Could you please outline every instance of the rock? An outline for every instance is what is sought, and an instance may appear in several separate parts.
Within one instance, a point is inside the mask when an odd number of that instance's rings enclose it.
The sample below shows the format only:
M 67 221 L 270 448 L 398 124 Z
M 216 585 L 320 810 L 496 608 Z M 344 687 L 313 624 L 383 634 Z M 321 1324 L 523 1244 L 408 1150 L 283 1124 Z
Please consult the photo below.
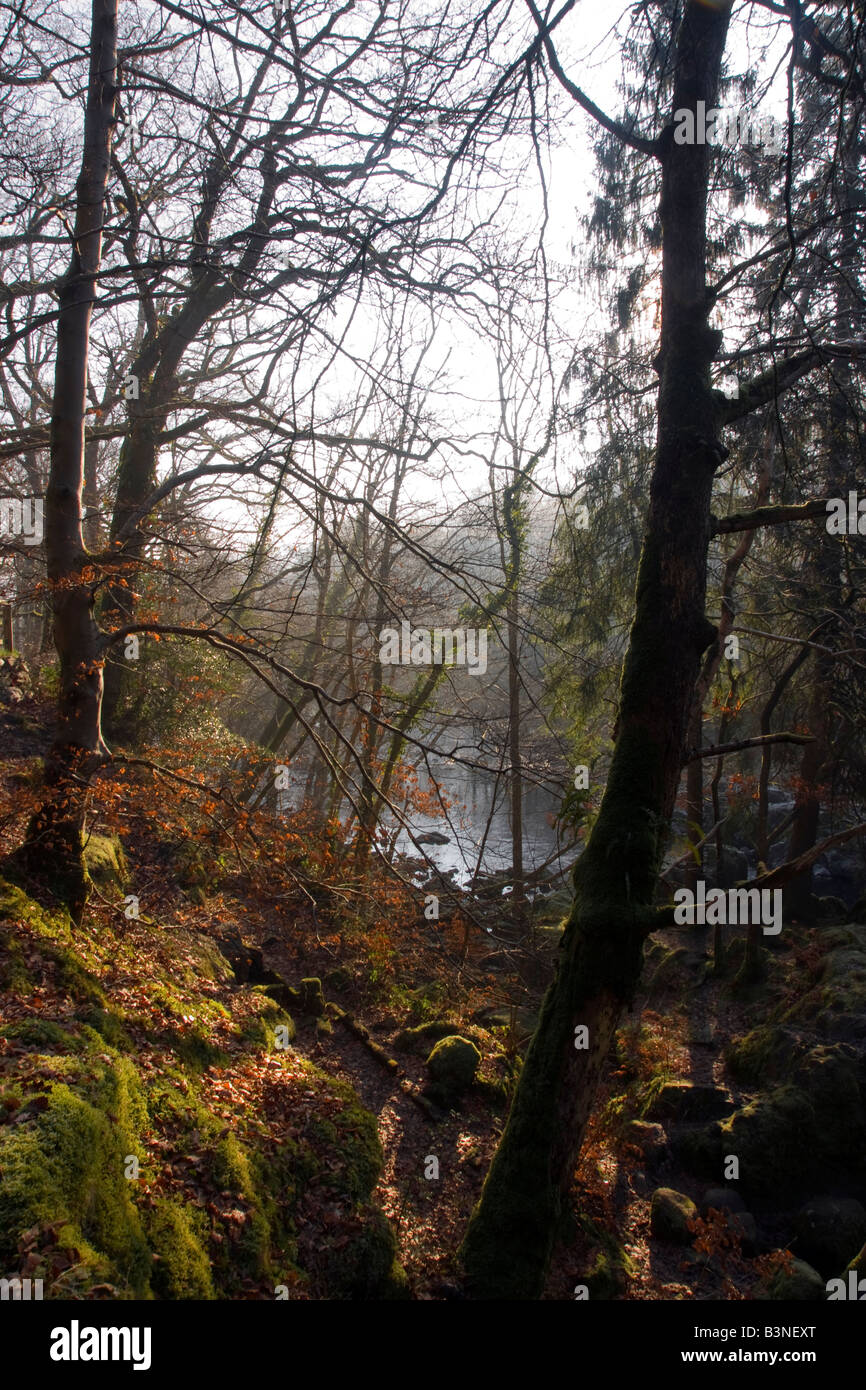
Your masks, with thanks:
M 698 1210 L 695 1204 L 688 1196 L 670 1188 L 658 1188 L 653 1194 L 651 1201 L 651 1233 L 655 1238 L 677 1244 L 690 1245 L 693 1239 L 693 1232 L 689 1229 L 688 1222 L 698 1216 Z
M 510 1028 L 512 1023 L 512 1010 L 508 1008 L 487 1007 L 472 1016 L 486 1028 L 499 1027 Z M 522 1034 L 532 1034 L 537 1026 L 538 1016 L 536 1012 L 521 1007 L 514 1009 L 513 1020 L 515 1029 Z
M 845 901 L 837 896 L 829 895 L 813 898 L 815 915 L 818 921 L 836 924 L 844 923 L 848 915 L 848 907 Z
M 662 1125 L 639 1120 L 632 1120 L 626 1127 L 624 1134 L 626 1141 L 634 1145 L 640 1149 L 646 1159 L 650 1160 L 657 1160 L 662 1157 L 667 1149 L 667 1135 Z
M 85 843 L 83 853 L 84 862 L 88 873 L 98 887 L 104 890 L 113 888 L 121 891 L 128 885 L 129 873 L 122 844 L 117 836 L 90 834 Z
M 282 981 L 280 976 L 265 966 L 261 949 L 244 943 L 239 934 L 235 933 L 230 936 L 214 938 L 215 944 L 231 966 L 238 983 L 280 985 Z
M 732 1188 L 708 1188 L 700 1203 L 701 1213 L 704 1217 L 711 1208 L 721 1211 L 728 1211 L 734 1213 L 746 1213 L 746 1205 L 740 1194 Z
M 481 1058 L 478 1048 L 468 1039 L 455 1035 L 442 1039 L 435 1045 L 428 1058 L 426 1064 L 432 1078 L 438 1085 L 453 1093 L 457 1093 L 468 1088 L 474 1080 Z
M 445 845 L 450 843 L 449 837 L 439 832 L 432 832 L 415 837 L 418 845 Z
M 453 1020 L 438 1019 L 401 1030 L 393 1040 L 394 1049 L 420 1054 L 428 1052 L 430 1045 L 446 1037 L 456 1035 L 461 1025 Z
M 668 948 L 657 959 L 657 963 L 647 980 L 645 988 L 648 993 L 668 985 L 676 972 L 688 966 L 691 962 L 690 953 L 685 945 Z
M 798 1212 L 794 1220 L 797 1251 L 827 1277 L 838 1275 L 857 1254 L 866 1239 L 866 1209 L 855 1199 L 826 1196 L 810 1200 Z
M 771 1280 L 767 1290 L 766 1297 L 771 1300 L 788 1301 L 821 1301 L 826 1299 L 826 1285 L 820 1274 L 804 1260 L 794 1259 L 788 1272 L 783 1268 L 778 1269 Z
M 797 1031 L 777 1025 L 762 1025 L 741 1037 L 734 1039 L 726 1049 L 725 1057 L 730 1072 L 739 1081 L 749 1085 L 762 1086 L 770 1082 L 784 1079 L 790 1075 L 793 1061 L 808 1051 L 808 1045 Z
M 687 1171 L 696 1175 L 717 1180 L 723 1168 L 721 1136 L 721 1127 L 717 1121 L 709 1125 L 692 1127 L 682 1130 L 672 1137 L 671 1145 L 677 1159 Z
M 316 977 L 311 977 L 300 980 L 298 1007 L 302 1012 L 318 1018 L 323 1016 L 325 1012 L 325 1002 L 321 980 Z
M 675 1147 L 689 1171 L 718 1175 L 725 1155 L 735 1155 L 739 1160 L 739 1186 L 746 1198 L 800 1201 L 819 1183 L 856 1181 L 860 1153 L 866 1137 L 866 1119 L 859 1087 L 856 1060 L 843 1045 L 813 1048 L 791 1068 L 789 1080 L 760 1095 L 722 1122 L 682 1136 Z
M 835 944 L 824 956 L 817 983 L 787 1011 L 782 1021 L 795 1023 L 808 1022 L 829 1042 L 848 1042 L 862 1046 L 866 1033 L 866 928 L 858 925 L 830 928 L 824 939 Z
M 668 1118 L 678 1120 L 690 1119 L 694 1120 L 720 1118 L 731 1111 L 732 1103 L 726 1091 L 709 1084 L 696 1084 L 684 1079 L 666 1083 L 651 1103 L 646 1113 L 648 1118 L 655 1119 Z

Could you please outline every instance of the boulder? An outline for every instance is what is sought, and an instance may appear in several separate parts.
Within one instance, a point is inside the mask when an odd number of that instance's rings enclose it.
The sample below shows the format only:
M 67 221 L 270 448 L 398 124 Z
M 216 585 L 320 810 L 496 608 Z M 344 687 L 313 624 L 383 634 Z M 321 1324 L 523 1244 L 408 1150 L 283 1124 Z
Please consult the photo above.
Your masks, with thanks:
M 862 1047 L 866 1034 L 866 928 L 858 925 L 830 928 L 824 939 L 833 945 L 823 958 L 816 984 L 793 1004 L 784 1016 L 782 1022 L 807 1023 L 813 1027 L 829 1042 L 848 1042 Z
M 321 980 L 316 977 L 311 977 L 300 980 L 299 992 L 300 996 L 298 1006 L 301 1012 L 317 1017 L 323 1016 L 325 1012 L 325 1002 Z
M 627 1142 L 637 1146 L 648 1161 L 658 1160 L 664 1155 L 667 1149 L 667 1136 L 662 1124 L 638 1120 L 631 1120 L 624 1130 L 624 1137 Z
M 699 1216 L 696 1204 L 686 1195 L 670 1188 L 659 1188 L 653 1194 L 651 1201 L 651 1233 L 655 1238 L 677 1244 L 687 1245 L 692 1243 L 695 1234 L 689 1229 L 689 1222 Z
M 790 1074 L 793 1061 L 805 1054 L 809 1046 L 797 1030 L 772 1024 L 758 1026 L 747 1034 L 733 1040 L 726 1049 L 726 1060 L 729 1070 L 736 1080 L 747 1085 L 764 1086 L 771 1082 L 784 1080 Z
M 856 1177 L 860 1154 L 866 1135 L 866 1120 L 859 1086 L 856 1059 L 843 1045 L 813 1047 L 791 1070 L 790 1079 L 761 1094 L 724 1121 L 681 1136 L 675 1148 L 690 1171 L 710 1175 L 719 1173 L 726 1154 L 739 1158 L 739 1186 L 745 1197 L 771 1201 L 804 1199 L 818 1182 L 837 1181 L 842 1183 Z
M 798 1211 L 794 1220 L 797 1251 L 827 1278 L 839 1274 L 857 1255 L 866 1239 L 866 1209 L 855 1199 L 824 1196 L 810 1200 Z
M 393 1041 L 394 1048 L 400 1051 L 413 1052 L 420 1055 L 428 1054 L 431 1045 L 444 1038 L 458 1034 L 461 1025 L 452 1019 L 438 1019 L 400 1030 Z M 470 1030 L 473 1040 L 477 1037 L 474 1030 Z
M 442 1039 L 433 1047 L 426 1064 L 431 1077 L 438 1086 L 451 1093 L 459 1093 L 472 1085 L 482 1056 L 474 1043 L 458 1035 L 453 1035 Z
M 279 985 L 282 981 L 280 976 L 265 966 L 262 950 L 256 946 L 245 943 L 237 932 L 230 935 L 214 938 L 217 947 L 231 966 L 238 983 Z
M 128 885 L 129 873 L 122 844 L 117 836 L 92 833 L 86 839 L 83 851 L 84 862 L 88 873 L 96 885 L 103 890 L 114 889 L 121 891 Z
M 732 1188 L 721 1188 L 715 1187 L 706 1190 L 700 1204 L 701 1215 L 705 1217 L 710 1208 L 735 1213 L 745 1213 L 746 1205 L 740 1194 Z
M 772 1278 L 766 1292 L 766 1297 L 771 1300 L 788 1301 L 822 1301 L 826 1299 L 826 1285 L 819 1272 L 803 1260 L 795 1259 L 791 1263 L 790 1269 L 779 1268 Z
M 665 1083 L 658 1092 L 647 1109 L 647 1118 L 654 1119 L 695 1120 L 720 1118 L 731 1111 L 732 1103 L 726 1091 L 713 1085 L 694 1083 L 685 1079 Z

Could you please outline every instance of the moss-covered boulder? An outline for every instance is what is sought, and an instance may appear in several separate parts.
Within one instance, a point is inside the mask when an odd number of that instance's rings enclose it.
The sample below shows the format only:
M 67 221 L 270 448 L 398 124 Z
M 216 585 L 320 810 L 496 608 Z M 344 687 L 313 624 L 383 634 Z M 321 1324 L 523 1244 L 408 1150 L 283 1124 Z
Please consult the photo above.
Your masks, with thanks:
M 157 1198 L 147 1223 L 147 1234 L 153 1253 L 152 1288 L 159 1297 L 170 1300 L 208 1300 L 216 1297 L 208 1254 L 205 1225 L 198 1212 L 171 1199 Z
M 694 1233 L 689 1226 L 689 1222 L 694 1221 L 698 1214 L 697 1206 L 687 1195 L 670 1188 L 659 1188 L 653 1193 L 650 1213 L 651 1233 L 654 1238 L 677 1244 L 686 1245 L 691 1244 L 694 1238 Z
M 686 1171 L 700 1177 L 717 1181 L 723 1173 L 723 1158 L 721 1124 L 717 1121 L 706 1125 L 689 1127 L 672 1134 L 671 1139 L 671 1148 L 677 1160 Z
M 441 1039 L 434 1047 L 428 1056 L 426 1065 L 433 1081 L 447 1092 L 458 1094 L 472 1086 L 481 1058 L 480 1050 L 471 1041 L 458 1035 L 452 1035 Z
M 431 1045 L 444 1038 L 458 1034 L 461 1027 L 460 1023 L 452 1019 L 440 1018 L 402 1029 L 394 1038 L 393 1045 L 396 1050 L 423 1055 L 428 1053 Z
M 666 1081 L 655 1094 L 646 1111 L 646 1118 L 653 1120 L 671 1119 L 676 1120 L 706 1120 L 720 1118 L 731 1111 L 732 1104 L 726 1091 L 713 1085 L 694 1083 L 688 1080 Z
M 122 844 L 117 836 L 91 834 L 84 842 L 83 856 L 86 869 L 93 882 L 102 890 L 113 888 L 120 890 L 126 887 L 129 880 L 129 872 Z
M 662 1124 L 640 1120 L 630 1120 L 624 1129 L 623 1136 L 626 1142 L 633 1145 L 640 1150 L 647 1162 L 659 1162 L 666 1152 L 668 1144 L 666 1132 Z
M 705 1217 L 710 1210 L 725 1211 L 741 1214 L 746 1211 L 746 1205 L 742 1197 L 734 1188 L 708 1188 L 701 1200 L 700 1206 L 701 1214 Z
M 297 1057 L 280 1057 L 295 1027 L 269 995 L 242 983 L 211 939 L 185 928 L 153 928 L 141 920 L 110 937 L 110 927 L 72 931 L 67 915 L 47 913 L 18 888 L 0 881 L 0 1013 L 10 998 L 16 1006 L 0 1031 L 9 1041 L 0 1090 L 0 1270 L 11 1275 L 25 1257 L 45 1285 L 45 1298 L 89 1298 L 98 1284 L 117 1298 L 212 1299 L 265 1296 L 279 1284 L 300 1285 L 312 1299 L 405 1296 L 406 1280 L 395 1260 L 395 1235 L 371 1198 L 384 1161 L 375 1118 L 349 1087 Z M 307 999 L 321 998 L 321 984 L 311 980 Z M 38 990 L 40 1009 L 21 1017 Z
M 330 1298 L 359 1300 L 379 1299 L 397 1296 L 406 1279 L 396 1259 L 397 1245 L 394 1229 L 379 1208 L 367 1204 L 357 1213 L 357 1227 L 347 1241 L 344 1232 L 324 1244 L 324 1282 Z
M 799 1024 L 807 1023 L 828 1041 L 860 1044 L 866 1036 L 866 927 L 850 924 L 844 927 L 830 929 L 825 939 L 832 945 L 823 958 L 815 984 L 783 1013 L 781 1021 Z
M 860 1202 L 850 1198 L 824 1196 L 810 1200 L 797 1213 L 794 1220 L 797 1252 L 827 1278 L 839 1274 L 857 1254 L 866 1239 L 866 1211 Z
M 724 1159 L 730 1155 L 739 1159 L 739 1186 L 746 1197 L 772 1201 L 797 1201 L 828 1180 L 843 1182 L 857 1175 L 860 1153 L 866 1137 L 866 1124 L 855 1056 L 842 1045 L 814 1047 L 790 1069 L 788 1082 L 770 1087 L 724 1121 L 677 1137 L 676 1153 L 689 1170 L 707 1176 L 721 1175 Z
M 806 1262 L 799 1259 L 793 1259 L 788 1267 L 780 1266 L 770 1280 L 764 1295 L 768 1300 L 789 1301 L 822 1301 L 826 1299 L 826 1285 L 819 1272 Z
M 302 1013 L 319 1018 L 325 1014 L 325 1002 L 321 980 L 315 977 L 300 980 L 298 1008 Z
M 59 1226 L 63 1231 L 63 1246 L 76 1251 L 76 1264 L 90 1275 L 91 1282 L 108 1281 L 125 1297 L 146 1297 L 152 1258 L 125 1173 L 125 1157 L 140 1150 L 136 1129 L 146 1114 L 133 1069 L 118 1058 L 111 1073 L 103 1071 L 97 1091 L 90 1101 L 61 1082 L 20 1109 L 15 1123 L 0 1130 L 0 1267 L 13 1268 L 21 1233 L 38 1226 Z
M 725 1058 L 731 1075 L 738 1081 L 748 1086 L 764 1086 L 783 1079 L 789 1074 L 793 1062 L 808 1050 L 808 1043 L 804 1041 L 803 1034 L 795 1029 L 775 1024 L 764 1024 L 733 1040 L 726 1049 Z

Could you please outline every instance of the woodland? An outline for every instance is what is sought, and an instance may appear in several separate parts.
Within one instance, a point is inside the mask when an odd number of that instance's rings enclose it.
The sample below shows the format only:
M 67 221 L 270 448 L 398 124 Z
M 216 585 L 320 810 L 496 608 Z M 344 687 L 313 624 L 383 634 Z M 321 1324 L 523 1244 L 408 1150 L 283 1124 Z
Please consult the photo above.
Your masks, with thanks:
M 303 0 L 0 0 L 0 1293 L 75 1301 L 827 1301 L 866 1297 L 866 404 L 865 0 Z

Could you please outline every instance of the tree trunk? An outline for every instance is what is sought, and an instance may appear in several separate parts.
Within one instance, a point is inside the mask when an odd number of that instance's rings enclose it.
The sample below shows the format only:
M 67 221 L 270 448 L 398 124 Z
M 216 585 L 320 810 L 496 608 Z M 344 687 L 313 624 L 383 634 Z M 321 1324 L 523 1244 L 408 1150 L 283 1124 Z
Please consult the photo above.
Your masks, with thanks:
M 824 711 L 827 692 L 822 682 L 818 681 L 813 696 L 809 727 L 815 738 L 814 742 L 805 746 L 801 762 L 799 783 L 795 813 L 787 854 L 789 860 L 794 860 L 817 844 L 821 805 L 820 780 L 829 758 Z M 785 888 L 785 915 L 801 922 L 811 921 L 814 916 L 812 865 L 790 881 Z
M 523 798 L 520 726 L 520 694 L 518 606 L 518 595 L 516 589 L 509 595 L 507 608 L 509 676 L 509 738 L 510 768 L 509 781 L 512 854 L 512 872 L 513 900 L 518 912 L 522 912 L 525 901 L 525 884 L 523 842 Z
M 644 940 L 652 925 L 654 892 L 681 771 L 683 748 L 702 654 L 717 635 L 704 614 L 713 473 L 723 457 L 709 372 L 721 339 L 708 325 L 710 302 L 706 285 L 706 217 L 709 147 L 674 144 L 670 125 L 663 139 L 661 213 L 663 239 L 661 350 L 655 364 L 660 375 L 657 444 L 646 533 L 637 583 L 636 611 L 623 673 L 616 745 L 598 820 L 574 874 L 576 901 L 562 941 L 562 955 L 519 1079 L 507 1124 L 461 1249 L 470 1292 L 485 1298 L 538 1298 L 541 1294 L 563 1204 L 569 1190 L 594 1096 L 623 1007 L 631 1000 L 640 975 Z M 729 4 L 711 8 L 688 0 L 678 37 L 672 110 L 715 101 L 730 12 Z
M 78 919 L 87 894 L 87 878 L 82 859 L 82 832 L 87 781 L 95 765 L 107 755 L 101 732 L 103 640 L 93 616 L 94 592 L 82 530 L 85 447 L 84 433 L 90 323 L 101 256 L 104 207 L 117 88 L 117 0 L 93 0 L 92 11 L 89 84 L 85 118 L 83 158 L 77 188 L 75 228 L 71 261 L 60 289 L 54 393 L 51 426 L 49 481 L 45 501 L 45 541 L 48 578 L 52 594 L 55 644 L 60 657 L 60 690 L 57 727 L 46 770 L 46 798 L 29 826 L 23 857 L 29 869 L 41 878 L 49 867 L 53 885 Z
M 686 811 L 688 826 L 688 840 L 693 849 L 687 862 L 684 878 L 684 885 L 694 891 L 703 874 L 703 850 L 699 846 L 703 838 L 704 828 L 703 801 L 703 761 L 699 758 L 694 758 L 686 766 Z M 702 746 L 703 734 L 703 713 L 701 705 L 696 703 L 692 713 L 687 739 L 689 747 L 697 751 Z

